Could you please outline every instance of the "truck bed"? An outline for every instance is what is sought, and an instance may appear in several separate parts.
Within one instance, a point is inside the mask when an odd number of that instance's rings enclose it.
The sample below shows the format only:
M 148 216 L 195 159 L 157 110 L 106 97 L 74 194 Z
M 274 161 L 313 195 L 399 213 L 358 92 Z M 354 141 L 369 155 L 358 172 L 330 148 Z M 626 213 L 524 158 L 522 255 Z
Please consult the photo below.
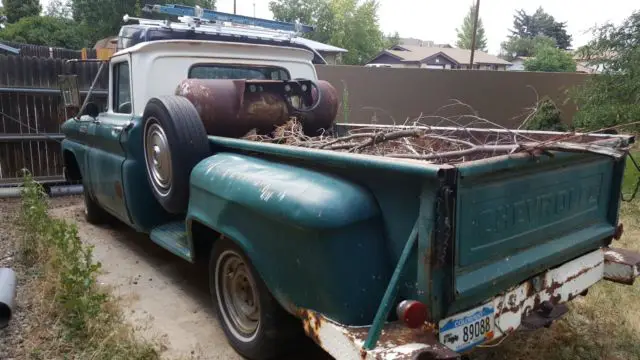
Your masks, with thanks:
M 401 143 L 387 144 L 367 153 L 356 153 L 352 148 L 328 150 L 308 146 L 286 133 L 277 141 L 254 135 L 250 140 L 209 136 L 213 156 L 197 166 L 192 173 L 194 205 L 189 212 L 218 200 L 220 209 L 241 203 L 256 210 L 256 216 L 278 222 L 280 227 L 268 225 L 260 232 L 274 231 L 269 240 L 298 257 L 286 260 L 270 246 L 254 245 L 260 273 L 270 274 L 275 267 L 279 274 L 266 277 L 270 288 L 277 289 L 275 296 L 283 303 L 321 312 L 331 319 L 347 325 L 369 325 L 414 227 L 418 228 L 418 240 L 399 282 L 397 299 L 418 299 L 427 304 L 433 321 L 477 305 L 533 276 L 608 244 L 615 232 L 618 221 L 619 195 L 627 147 L 635 140 L 629 136 L 594 134 L 589 135 L 486 129 L 423 127 L 417 129 L 431 136 L 428 146 L 439 149 L 435 153 L 460 152 L 460 146 L 510 146 L 509 150 L 494 148 L 441 157 L 415 147 L 428 148 L 426 143 L 409 142 L 417 154 Z M 417 128 L 343 124 L 332 134 L 325 135 L 325 143 L 359 132 L 379 131 L 387 133 Z M 302 199 L 311 194 L 300 187 L 300 180 L 317 195 L 313 201 L 286 208 L 303 217 L 304 222 L 293 222 L 290 215 L 285 216 L 278 202 L 293 191 Z M 239 194 L 235 198 L 211 187 L 205 190 L 214 176 L 217 189 L 233 189 Z M 326 269 L 300 270 L 299 263 L 315 264 Z M 264 192 L 256 190 L 256 182 L 271 192 L 265 201 Z M 217 195 L 215 200 L 203 196 L 207 191 Z M 378 269 L 372 279 L 365 269 Z M 316 283 L 312 293 L 303 284 Z M 292 224 L 292 232 L 288 233 L 284 224 Z M 342 190 L 346 206 L 340 207 Z M 369 237 L 359 239 L 358 232 Z M 409 151 L 399 153 L 399 146 Z M 330 270 L 320 264 L 331 264 Z

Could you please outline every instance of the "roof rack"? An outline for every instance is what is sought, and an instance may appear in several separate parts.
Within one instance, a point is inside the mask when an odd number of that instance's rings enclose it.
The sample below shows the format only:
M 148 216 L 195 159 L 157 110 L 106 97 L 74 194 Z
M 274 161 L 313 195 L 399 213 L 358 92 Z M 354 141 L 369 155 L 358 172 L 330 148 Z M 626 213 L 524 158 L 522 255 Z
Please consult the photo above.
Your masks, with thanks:
M 281 44 L 305 49 L 314 53 L 314 63 L 325 64 L 325 60 L 319 53 L 304 42 L 304 38 L 298 36 L 302 33 L 306 33 L 315 30 L 312 26 L 305 25 L 298 23 L 291 23 L 225 13 L 202 8 L 198 6 L 193 7 L 169 4 L 165 5 L 152 5 L 146 4 L 142 10 L 142 12 L 169 15 L 173 18 L 177 17 L 177 21 L 166 19 L 162 20 L 141 18 L 124 15 L 123 20 L 126 24 L 131 20 L 138 21 L 141 32 L 135 35 L 123 35 L 123 29 L 135 29 L 138 25 L 125 25 L 121 30 L 118 41 L 118 48 L 123 49 L 141 42 L 151 41 L 149 33 L 142 29 L 165 29 L 167 34 L 186 30 L 198 34 L 206 34 L 216 41 L 235 41 L 262 44 Z
M 178 17 L 178 21 L 193 28 L 204 26 L 206 27 L 213 26 L 220 32 L 224 32 L 232 28 L 239 30 L 264 33 L 271 32 L 281 36 L 286 35 L 290 37 L 296 36 L 301 33 L 313 32 L 314 28 L 312 26 L 295 23 L 290 23 L 226 13 L 202 8 L 198 6 L 192 7 L 188 6 L 171 4 L 163 5 L 154 5 L 146 4 L 142 10 L 143 12 L 150 13 L 164 14 Z M 132 18 L 127 16 L 124 20 L 131 19 L 135 19 L 147 24 L 162 24 L 167 27 L 171 27 L 171 22 L 167 21 Z

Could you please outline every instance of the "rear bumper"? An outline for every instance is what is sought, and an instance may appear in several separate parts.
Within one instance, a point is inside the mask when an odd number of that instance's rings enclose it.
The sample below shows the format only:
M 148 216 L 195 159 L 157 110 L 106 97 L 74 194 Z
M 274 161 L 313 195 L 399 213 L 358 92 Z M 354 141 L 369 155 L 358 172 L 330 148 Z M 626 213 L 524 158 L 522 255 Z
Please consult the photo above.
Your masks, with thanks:
M 529 327 L 533 324 L 548 325 L 557 316 L 548 311 L 548 306 L 558 306 L 572 300 L 602 279 L 631 285 L 640 272 L 640 254 L 626 250 L 606 248 L 592 252 L 573 260 L 524 282 L 492 300 L 495 311 L 495 333 L 492 342 L 521 327 Z M 305 332 L 326 351 L 337 359 L 414 359 L 422 354 L 429 354 L 434 359 L 459 359 L 459 354 L 453 351 L 439 341 L 437 325 L 425 324 L 422 329 L 410 329 L 399 323 L 387 323 L 375 348 L 371 350 L 364 350 L 363 346 L 368 334 L 369 327 L 349 327 L 334 322 L 313 311 L 304 310 L 299 313 L 303 321 Z

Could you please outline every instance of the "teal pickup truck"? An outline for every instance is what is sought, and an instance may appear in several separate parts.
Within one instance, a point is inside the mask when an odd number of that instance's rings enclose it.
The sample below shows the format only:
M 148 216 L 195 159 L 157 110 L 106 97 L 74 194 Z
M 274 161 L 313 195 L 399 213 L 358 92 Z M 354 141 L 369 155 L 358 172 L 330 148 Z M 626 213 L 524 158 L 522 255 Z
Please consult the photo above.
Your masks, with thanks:
M 586 293 L 589 288 L 603 279 L 631 285 L 638 274 L 639 254 L 609 247 L 623 233 L 618 214 L 627 147 L 634 138 L 620 135 L 586 135 L 575 148 L 514 151 L 509 154 L 473 158 L 449 164 L 334 151 L 253 141 L 232 134 L 232 126 L 254 125 L 288 111 L 313 112 L 322 97 L 335 117 L 334 96 L 317 81 L 312 52 L 294 47 L 222 41 L 171 39 L 141 42 L 118 51 L 104 66 L 109 70 L 109 100 L 104 113 L 90 103 L 82 107 L 82 115 L 64 122 L 63 151 L 67 178 L 83 183 L 87 221 L 98 224 L 113 217 L 148 235 L 156 243 L 189 262 L 208 262 L 210 290 L 221 327 L 237 352 L 250 359 L 278 359 L 303 332 L 336 359 L 457 359 L 478 345 L 494 342 L 513 331 L 548 326 L 567 311 L 565 303 Z M 490 136 L 507 130 L 427 128 L 449 134 Z M 238 95 L 246 106 L 244 115 L 227 116 L 220 104 L 235 104 Z M 279 90 L 280 107 L 260 107 L 275 99 L 265 95 L 251 103 L 250 96 Z M 516 132 L 537 139 L 558 138 L 558 133 Z M 359 126 L 339 123 L 331 127 L 337 135 Z

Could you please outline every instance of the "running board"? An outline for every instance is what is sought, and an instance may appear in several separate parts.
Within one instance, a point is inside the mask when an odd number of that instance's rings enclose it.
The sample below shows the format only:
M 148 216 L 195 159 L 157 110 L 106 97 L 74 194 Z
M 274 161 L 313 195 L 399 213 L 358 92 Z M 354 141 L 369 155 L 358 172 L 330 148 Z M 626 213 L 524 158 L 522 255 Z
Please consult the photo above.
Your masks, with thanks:
M 172 222 L 157 227 L 151 230 L 150 237 L 152 241 L 176 255 L 190 262 L 193 261 L 191 248 L 189 244 L 184 222 Z

